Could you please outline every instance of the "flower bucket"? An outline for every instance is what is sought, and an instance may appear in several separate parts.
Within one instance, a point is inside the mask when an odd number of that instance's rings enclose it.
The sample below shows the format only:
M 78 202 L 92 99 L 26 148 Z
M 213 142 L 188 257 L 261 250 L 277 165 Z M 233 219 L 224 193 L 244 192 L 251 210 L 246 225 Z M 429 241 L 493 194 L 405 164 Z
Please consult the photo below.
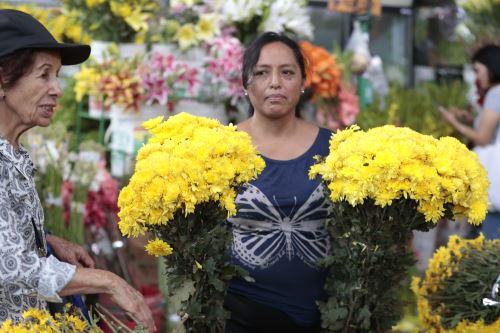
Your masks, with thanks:
M 91 56 L 97 61 L 102 61 L 104 51 L 111 45 L 111 42 L 98 40 L 93 40 L 90 45 L 91 45 Z
M 118 46 L 121 58 L 125 59 L 126 58 L 130 58 L 134 56 L 146 53 L 146 47 L 144 44 L 126 43 L 119 43 Z M 91 43 L 91 56 L 99 62 L 103 60 L 103 55 L 105 51 L 113 42 L 106 41 L 94 40 Z
M 146 52 L 146 48 L 145 44 L 125 43 L 120 43 L 118 45 L 121 57 L 125 59 L 126 58 L 131 58 L 135 56 L 145 54 Z
M 121 177 L 131 174 L 133 170 L 135 156 L 138 150 L 147 140 L 145 136 L 146 131 L 142 127 L 142 123 L 149 119 L 168 114 L 166 107 L 158 104 L 150 105 L 142 104 L 139 112 L 125 111 L 116 105 L 112 105 L 109 113 L 110 121 L 110 125 L 107 130 L 105 136 L 105 142 L 109 142 L 109 146 L 111 150 L 111 174 L 116 177 Z
M 170 44 L 166 43 L 160 44 L 161 43 L 156 43 L 151 45 L 151 52 L 157 52 L 163 54 L 170 54 L 177 55 L 178 53 L 178 49 L 175 44 Z

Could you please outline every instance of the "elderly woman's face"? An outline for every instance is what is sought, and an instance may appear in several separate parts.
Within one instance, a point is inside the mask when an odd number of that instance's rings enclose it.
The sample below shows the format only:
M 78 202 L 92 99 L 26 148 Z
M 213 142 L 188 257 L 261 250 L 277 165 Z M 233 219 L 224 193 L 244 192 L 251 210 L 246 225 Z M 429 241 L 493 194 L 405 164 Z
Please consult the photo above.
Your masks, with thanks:
M 59 70 L 61 66 L 60 56 L 56 53 L 36 52 L 34 63 L 30 71 L 18 80 L 14 86 L 5 90 L 5 105 L 13 112 L 17 119 L 13 123 L 30 128 L 36 126 L 48 126 L 50 122 L 61 93 L 58 76 Z
M 274 42 L 264 46 L 261 50 L 259 59 L 254 69 L 247 87 L 250 100 L 256 112 L 264 115 L 268 117 L 277 118 L 290 113 L 295 113 L 295 109 L 300 97 L 301 91 L 303 88 L 303 81 L 301 71 L 293 52 L 288 46 L 280 42 Z

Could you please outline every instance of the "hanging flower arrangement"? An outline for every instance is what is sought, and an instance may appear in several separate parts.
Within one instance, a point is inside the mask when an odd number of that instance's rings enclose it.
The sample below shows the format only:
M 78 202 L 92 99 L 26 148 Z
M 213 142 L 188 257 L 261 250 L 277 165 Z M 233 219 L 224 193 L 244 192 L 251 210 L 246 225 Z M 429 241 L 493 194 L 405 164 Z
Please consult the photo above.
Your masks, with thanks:
M 145 122 L 144 126 L 152 135 L 147 144 L 139 150 L 135 171 L 126 187 L 120 192 L 118 201 L 120 222 L 119 227 L 123 235 L 133 238 L 150 232 L 152 239 L 145 248 L 150 255 L 165 257 L 171 297 L 177 299 L 183 295 L 181 307 L 175 310 L 182 316 L 187 315 L 189 319 L 186 323 L 188 330 L 199 332 L 219 332 L 228 315 L 222 306 L 228 281 L 237 274 L 243 275 L 243 270 L 230 264 L 227 255 L 232 235 L 230 231 L 224 224 L 226 217 L 236 213 L 234 200 L 239 186 L 255 178 L 264 169 L 264 161 L 258 154 L 247 133 L 236 130 L 235 125 L 224 126 L 215 120 L 181 113 L 164 120 L 160 117 Z
M 500 240 L 486 240 L 482 234 L 478 238 L 471 240 L 462 239 L 457 236 L 451 236 L 446 247 L 439 248 L 429 262 L 424 278 L 415 278 L 412 282 L 412 288 L 418 299 L 419 318 L 426 332 L 431 333 L 491 333 L 500 331 L 500 303 L 498 297 L 498 292 L 500 257 Z
M 356 125 L 334 135 L 330 143 L 330 153 L 326 159 L 311 167 L 310 177 L 321 176 L 328 190 L 328 194 L 333 206 L 333 219 L 327 222 L 327 228 L 331 236 L 333 252 L 323 263 L 329 270 L 325 289 L 329 297 L 328 301 L 320 305 L 324 327 L 330 332 L 385 332 L 400 319 L 401 306 L 398 291 L 400 285 L 407 275 L 406 271 L 413 263 L 413 257 L 408 246 L 413 230 L 429 230 L 442 218 L 467 217 L 470 224 L 479 225 L 484 218 L 488 207 L 487 191 L 489 184 L 486 173 L 475 154 L 454 138 L 445 137 L 438 140 L 430 136 L 420 134 L 407 128 L 401 128 L 388 125 L 363 132 Z

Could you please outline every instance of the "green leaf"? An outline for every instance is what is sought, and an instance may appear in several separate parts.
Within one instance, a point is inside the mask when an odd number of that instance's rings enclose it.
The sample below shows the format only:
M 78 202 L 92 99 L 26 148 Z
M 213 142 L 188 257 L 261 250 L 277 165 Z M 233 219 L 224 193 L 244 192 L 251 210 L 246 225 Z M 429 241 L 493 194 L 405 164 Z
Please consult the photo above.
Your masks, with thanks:
M 180 288 L 171 291 L 168 300 L 169 308 L 177 314 L 181 309 L 182 303 L 188 300 L 190 296 L 191 296 L 195 293 L 196 289 L 194 285 L 194 281 L 190 280 L 186 280 Z

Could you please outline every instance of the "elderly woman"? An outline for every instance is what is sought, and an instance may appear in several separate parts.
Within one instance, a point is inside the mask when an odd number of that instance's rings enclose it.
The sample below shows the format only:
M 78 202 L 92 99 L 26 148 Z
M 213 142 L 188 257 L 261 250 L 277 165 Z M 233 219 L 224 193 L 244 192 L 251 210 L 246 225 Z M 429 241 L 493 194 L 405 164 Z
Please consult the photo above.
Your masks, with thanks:
M 17 322 L 21 317 L 22 312 L 32 307 L 46 308 L 46 301 L 59 302 L 60 297 L 77 293 L 107 293 L 115 303 L 125 311 L 132 314 L 151 332 L 154 328 L 152 316 L 141 294 L 116 275 L 110 272 L 93 268 L 93 261 L 84 249 L 54 236 L 45 237 L 43 230 L 43 212 L 34 184 L 34 167 L 28 154 L 19 142 L 21 135 L 32 127 L 49 125 L 61 92 L 58 76 L 61 65 L 77 64 L 86 60 L 91 52 L 88 45 L 59 44 L 42 24 L 29 15 L 15 10 L 0 10 L 0 238 L 0 323 L 8 319 Z M 46 257 L 48 242 L 58 258 L 52 256 Z
M 323 225 L 330 209 L 319 179 L 309 180 L 308 173 L 310 166 L 314 164 L 316 155 L 327 156 L 331 131 L 316 126 L 297 117 L 299 101 L 303 92 L 306 76 L 305 61 L 298 43 L 283 35 L 268 32 L 256 39 L 245 51 L 242 72 L 243 85 L 250 102 L 252 116 L 238 125 L 238 129 L 248 133 L 266 162 L 266 166 L 262 173 L 239 193 L 236 199 L 237 215 L 229 219 L 234 235 L 230 254 L 234 263 L 246 269 L 255 281 L 251 282 L 241 279 L 234 279 L 230 284 L 225 306 L 232 314 L 226 325 L 226 333 L 255 333 L 264 332 L 311 333 L 320 331 L 320 317 L 316 302 L 326 298 L 323 288 L 327 272 L 317 267 L 317 261 L 328 253 L 330 246 L 329 237 Z

